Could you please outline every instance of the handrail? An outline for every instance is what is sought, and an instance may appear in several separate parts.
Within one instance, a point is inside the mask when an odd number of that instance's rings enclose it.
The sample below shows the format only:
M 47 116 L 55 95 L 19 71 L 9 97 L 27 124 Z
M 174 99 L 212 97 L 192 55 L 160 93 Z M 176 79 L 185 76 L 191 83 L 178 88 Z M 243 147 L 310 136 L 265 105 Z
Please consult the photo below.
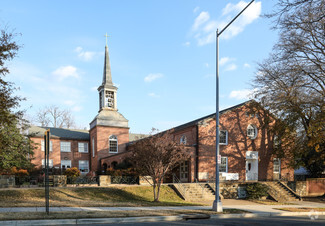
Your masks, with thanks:
M 182 185 L 182 183 L 178 177 L 177 177 L 175 173 L 171 174 L 173 175 L 173 183 L 176 188 L 177 188 L 178 192 L 182 195 L 185 200 L 186 198 L 186 189 L 184 185 Z
M 295 192 L 288 186 L 282 182 L 281 181 L 277 181 L 283 186 L 292 194 L 297 198 L 300 200 L 302 200 L 302 197 Z

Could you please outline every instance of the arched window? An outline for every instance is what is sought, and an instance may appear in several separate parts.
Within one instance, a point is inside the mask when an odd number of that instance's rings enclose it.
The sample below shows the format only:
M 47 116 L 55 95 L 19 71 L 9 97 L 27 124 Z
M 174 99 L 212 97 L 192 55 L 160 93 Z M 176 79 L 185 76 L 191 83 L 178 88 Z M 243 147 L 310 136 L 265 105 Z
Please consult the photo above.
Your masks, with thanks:
M 184 134 L 180 139 L 180 144 L 182 144 L 186 145 L 187 141 L 187 138 Z
M 115 135 L 111 135 L 109 138 L 109 152 L 112 153 L 117 153 L 118 151 L 118 140 L 116 136 Z
M 247 136 L 251 139 L 255 139 L 257 136 L 257 127 L 254 125 L 250 124 L 249 126 L 248 124 L 247 131 Z

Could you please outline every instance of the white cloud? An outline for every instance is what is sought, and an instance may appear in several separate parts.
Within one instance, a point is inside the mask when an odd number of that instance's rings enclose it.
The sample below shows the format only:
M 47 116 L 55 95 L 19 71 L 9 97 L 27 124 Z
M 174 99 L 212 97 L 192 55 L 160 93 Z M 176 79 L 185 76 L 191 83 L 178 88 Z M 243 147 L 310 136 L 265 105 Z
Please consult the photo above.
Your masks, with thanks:
M 192 30 L 195 31 L 199 29 L 199 27 L 210 19 L 210 16 L 208 12 L 201 12 L 197 18 L 196 18 L 192 27 Z
M 162 75 L 164 74 L 158 73 L 152 73 L 150 74 L 144 78 L 144 81 L 149 83 L 150 82 L 151 82 L 164 76 Z
M 210 64 L 209 66 L 209 63 L 205 63 L 204 66 L 207 68 L 209 68 Z
M 76 102 L 72 100 L 67 100 L 63 102 L 65 103 L 63 104 L 70 106 L 74 105 L 75 103 L 76 105 Z
M 193 13 L 195 13 L 199 11 L 200 7 L 198 6 L 193 9 Z
M 101 53 L 89 51 L 84 51 L 82 47 L 76 47 L 75 52 L 79 53 L 78 54 L 78 56 L 81 60 L 86 61 L 91 61 L 94 57 L 95 56 Z
M 148 96 L 155 98 L 159 98 L 160 96 L 161 95 L 156 95 L 158 94 L 151 92 L 153 93 L 149 93 Z
M 222 29 L 247 5 L 247 2 L 241 1 L 236 4 L 228 3 L 222 11 L 222 17 L 218 20 L 210 20 L 210 16 L 209 12 L 201 12 L 195 19 L 192 28 L 193 37 L 197 39 L 198 46 L 202 46 L 211 43 L 215 42 L 216 32 L 217 28 Z M 261 12 L 261 2 L 253 2 L 234 22 L 231 26 L 228 27 L 220 37 L 220 38 L 227 39 L 231 38 L 237 35 L 244 30 L 246 26 L 250 24 L 254 21 L 260 16 Z
M 244 64 L 244 68 L 250 68 L 252 66 L 250 64 L 246 63 Z
M 185 46 L 190 46 L 190 42 L 189 41 L 182 44 Z
M 71 109 L 73 112 L 80 112 L 83 108 L 80 106 L 76 106 Z
M 235 90 L 231 91 L 230 96 L 229 94 L 229 98 L 240 100 L 249 99 L 253 96 L 252 95 L 253 91 L 248 89 L 245 89 L 241 90 Z
M 94 86 L 92 87 L 91 88 L 92 91 L 97 91 L 97 88 L 99 87 Z
M 225 71 L 232 71 L 237 69 L 237 65 L 233 63 L 232 63 L 228 65 L 227 66 L 225 69 Z
M 51 73 L 54 75 L 58 78 L 59 81 L 61 81 L 65 79 L 70 77 L 79 78 L 79 76 L 77 72 L 77 68 L 73 66 L 69 65 L 67 66 L 62 66 L 57 69 Z
M 228 63 L 232 61 L 233 61 L 237 60 L 235 58 L 223 57 L 219 60 L 219 65 L 222 66 L 223 66 Z

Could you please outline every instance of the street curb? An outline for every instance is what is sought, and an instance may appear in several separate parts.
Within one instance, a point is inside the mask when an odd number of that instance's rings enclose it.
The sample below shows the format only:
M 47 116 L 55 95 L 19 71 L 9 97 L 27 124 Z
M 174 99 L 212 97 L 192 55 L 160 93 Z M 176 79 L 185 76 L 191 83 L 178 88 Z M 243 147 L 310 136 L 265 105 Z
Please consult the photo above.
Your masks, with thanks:
M 123 223 L 150 222 L 173 221 L 179 221 L 183 220 L 183 215 L 176 216 L 166 216 L 144 217 L 137 217 L 115 218 L 94 218 L 72 219 L 65 219 L 43 220 L 31 220 L 9 221 L 0 221 L 0 224 L 4 226 L 18 226 L 22 225 L 26 226 L 39 225 L 67 225 L 65 224 L 74 225 L 86 224 Z M 254 213 L 232 214 L 225 214 L 211 215 L 211 219 L 217 219 L 238 218 L 243 218 L 266 217 L 291 216 L 308 216 L 325 215 L 325 212 L 286 212 L 282 213 Z

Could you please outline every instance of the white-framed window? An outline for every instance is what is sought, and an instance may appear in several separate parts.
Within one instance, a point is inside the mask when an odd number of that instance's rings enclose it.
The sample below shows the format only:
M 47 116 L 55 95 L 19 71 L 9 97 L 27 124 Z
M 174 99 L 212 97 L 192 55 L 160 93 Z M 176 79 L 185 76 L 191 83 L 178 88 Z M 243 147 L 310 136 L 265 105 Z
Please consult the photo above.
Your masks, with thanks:
M 41 140 L 41 151 L 45 151 L 45 144 L 44 140 Z M 50 139 L 50 151 L 54 150 L 52 148 L 52 142 Z
M 88 153 L 88 143 L 82 142 L 78 142 L 78 152 L 87 153 Z
M 222 145 L 227 145 L 228 143 L 228 131 L 226 130 L 220 130 L 219 133 L 219 144 Z
M 187 143 L 187 138 L 184 134 L 180 139 L 180 144 L 182 144 L 186 145 Z
M 61 141 L 60 144 L 60 148 L 61 152 L 71 152 L 71 142 L 63 141 Z
M 71 160 L 61 160 L 61 169 L 64 169 L 62 168 L 66 169 L 71 168 Z
M 281 169 L 281 160 L 278 158 L 274 158 L 273 161 L 273 172 L 276 173 L 280 173 Z
M 49 159 L 49 167 L 52 168 L 53 166 L 53 159 Z M 42 159 L 42 168 L 45 168 L 45 159 Z
M 92 149 L 93 159 L 95 156 L 95 148 L 94 137 L 92 137 Z
M 117 153 L 118 151 L 118 140 L 116 136 L 115 135 L 111 135 L 109 138 L 109 152 L 112 153 Z
M 227 173 L 228 171 L 228 157 L 221 157 L 221 162 L 219 166 L 219 172 L 222 172 Z
M 89 161 L 87 160 L 79 160 L 79 169 L 81 173 L 88 173 L 89 171 Z
M 255 139 L 257 136 L 257 127 L 255 125 L 251 124 L 249 126 L 248 124 L 247 131 L 247 136 L 251 139 Z

